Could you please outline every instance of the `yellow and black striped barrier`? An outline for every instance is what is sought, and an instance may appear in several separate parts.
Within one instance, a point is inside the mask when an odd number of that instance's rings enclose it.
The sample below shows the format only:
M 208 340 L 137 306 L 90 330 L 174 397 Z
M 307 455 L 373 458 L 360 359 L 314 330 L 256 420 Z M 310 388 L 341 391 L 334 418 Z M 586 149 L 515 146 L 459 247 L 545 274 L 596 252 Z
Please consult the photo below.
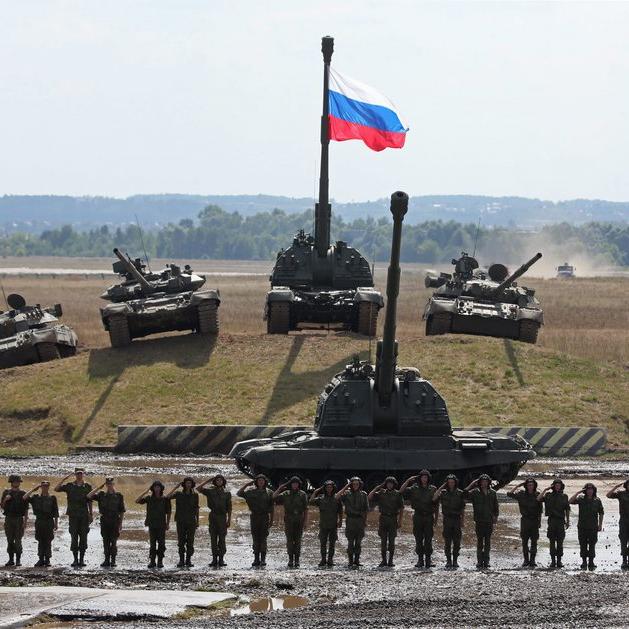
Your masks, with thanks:
M 155 453 L 178 454 L 188 453 L 205 454 L 227 454 L 235 443 L 249 439 L 272 437 L 282 433 L 298 429 L 308 429 L 312 427 L 280 426 L 204 425 L 167 425 L 139 426 L 119 426 L 116 451 L 124 453 Z M 604 428 L 590 427 L 568 427 L 564 428 L 552 427 L 530 427 L 505 426 L 465 428 L 467 430 L 480 430 L 491 433 L 513 436 L 519 435 L 531 444 L 539 456 L 595 456 L 605 453 L 607 444 L 607 432 Z

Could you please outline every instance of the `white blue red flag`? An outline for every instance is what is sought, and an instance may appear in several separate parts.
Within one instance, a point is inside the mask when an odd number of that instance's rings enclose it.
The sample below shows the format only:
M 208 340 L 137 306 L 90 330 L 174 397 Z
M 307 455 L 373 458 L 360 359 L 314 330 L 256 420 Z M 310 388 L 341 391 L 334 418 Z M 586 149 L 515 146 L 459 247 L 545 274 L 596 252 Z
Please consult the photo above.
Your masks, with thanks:
M 387 97 L 371 87 L 341 74 L 330 66 L 329 71 L 329 131 L 330 139 L 340 141 L 355 139 L 361 139 L 369 148 L 380 152 L 386 148 L 400 148 L 404 146 L 407 129 L 394 105 Z

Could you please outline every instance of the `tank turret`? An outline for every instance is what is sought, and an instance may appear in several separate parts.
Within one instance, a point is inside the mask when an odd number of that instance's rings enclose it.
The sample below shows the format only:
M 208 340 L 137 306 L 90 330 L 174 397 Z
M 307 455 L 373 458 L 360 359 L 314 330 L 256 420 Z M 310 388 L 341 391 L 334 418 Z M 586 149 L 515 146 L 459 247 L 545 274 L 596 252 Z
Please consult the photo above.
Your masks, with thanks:
M 534 264 L 542 257 L 542 253 L 539 252 L 525 263 L 520 266 L 517 270 L 501 282 L 495 290 L 495 295 L 498 296 L 506 289 L 510 286 L 530 268 Z
M 141 287 L 143 292 L 147 295 L 155 292 L 155 288 L 153 284 L 150 283 L 138 269 L 128 255 L 125 257 L 118 248 L 114 248 L 112 253 L 117 257 L 126 273 L 135 279 Z

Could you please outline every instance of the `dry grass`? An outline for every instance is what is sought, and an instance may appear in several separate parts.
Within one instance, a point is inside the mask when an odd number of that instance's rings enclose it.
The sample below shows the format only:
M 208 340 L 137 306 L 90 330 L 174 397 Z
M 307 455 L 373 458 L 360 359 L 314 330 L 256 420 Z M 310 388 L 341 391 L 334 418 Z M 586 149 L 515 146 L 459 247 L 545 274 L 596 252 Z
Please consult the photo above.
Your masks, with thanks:
M 342 368 L 354 353 L 367 354 L 369 342 L 346 333 L 300 333 L 286 337 L 267 337 L 262 317 L 267 276 L 208 277 L 208 286 L 219 286 L 223 300 L 220 310 L 221 335 L 216 342 L 202 341 L 194 335 L 182 334 L 137 341 L 127 350 L 111 350 L 99 317 L 100 294 L 111 278 L 58 277 L 4 277 L 5 291 L 17 291 L 42 304 L 61 302 L 66 313 L 64 320 L 75 327 L 85 349 L 77 357 L 54 363 L 1 371 L 0 450 L 7 453 L 62 452 L 76 442 L 99 443 L 115 441 L 116 425 L 130 423 L 310 424 L 318 393 L 329 377 Z M 402 341 L 400 363 L 419 367 L 448 401 L 452 419 L 458 425 L 526 424 L 531 425 L 601 425 L 609 428 L 612 443 L 629 444 L 629 314 L 629 279 L 582 279 L 574 281 L 532 280 L 545 309 L 546 321 L 537 347 L 495 339 L 468 336 L 424 337 L 420 316 L 429 292 L 423 288 L 423 274 L 416 267 L 403 272 L 397 337 Z M 383 286 L 384 268 L 377 275 L 378 285 Z M 251 269 L 263 273 L 267 268 L 253 265 Z

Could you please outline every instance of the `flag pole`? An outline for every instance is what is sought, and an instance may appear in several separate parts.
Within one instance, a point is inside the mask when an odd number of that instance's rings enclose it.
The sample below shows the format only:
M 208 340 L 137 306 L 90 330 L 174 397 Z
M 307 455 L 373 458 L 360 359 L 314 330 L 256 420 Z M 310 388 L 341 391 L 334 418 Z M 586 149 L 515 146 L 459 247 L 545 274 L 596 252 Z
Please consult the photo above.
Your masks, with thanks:
M 329 202 L 329 183 L 328 170 L 329 162 L 328 158 L 329 150 L 329 69 L 334 47 L 334 38 L 325 35 L 322 39 L 322 49 L 324 64 L 323 91 L 323 108 L 321 120 L 321 152 L 319 186 L 319 199 L 315 206 L 315 246 L 319 257 L 326 257 L 330 244 L 330 232 L 331 206 Z

